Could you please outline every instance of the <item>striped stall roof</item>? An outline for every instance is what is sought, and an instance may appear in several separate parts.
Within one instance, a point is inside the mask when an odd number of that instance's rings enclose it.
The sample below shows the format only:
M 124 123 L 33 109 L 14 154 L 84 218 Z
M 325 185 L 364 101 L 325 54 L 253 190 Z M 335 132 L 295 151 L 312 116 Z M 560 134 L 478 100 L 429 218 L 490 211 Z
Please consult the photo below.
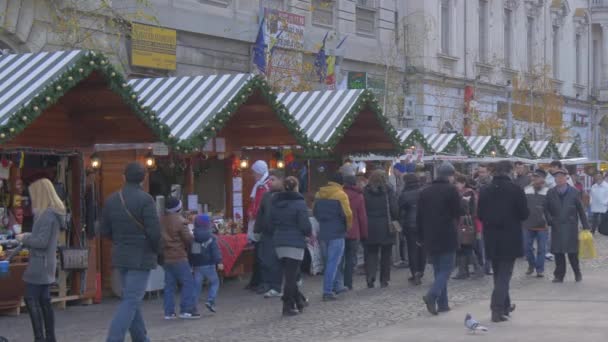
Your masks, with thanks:
M 550 141 L 530 141 L 529 143 L 532 150 L 536 156 L 541 157 L 549 146 Z
M 432 149 L 436 153 L 442 153 L 446 148 L 451 141 L 456 138 L 457 134 L 453 133 L 445 134 L 437 133 L 432 134 L 426 134 L 425 137 Z
M 515 152 L 520 145 L 523 141 L 522 137 L 517 139 L 501 139 L 500 142 L 502 146 L 506 149 L 508 156 L 512 156 L 516 153 Z
M 570 158 L 574 158 L 581 157 L 580 149 L 578 147 L 575 143 L 557 143 L 556 146 L 561 157 L 565 159 Z
M 484 149 L 492 140 L 492 136 L 466 136 L 465 139 L 469 145 L 475 153 L 475 154 L 480 155 Z
M 72 51 L 64 51 L 18 54 L 0 55 L 0 126 L 6 125 L 11 117 L 20 109 L 40 93 L 51 83 L 61 76 L 83 56 L 89 52 L 78 50 Z
M 405 143 L 415 130 L 413 129 L 401 129 L 403 130 L 399 130 L 397 133 L 398 138 L 401 143 Z
M 135 79 L 128 82 L 139 96 L 140 102 L 157 113 L 161 121 L 169 127 L 172 135 L 181 140 L 186 140 L 205 127 L 207 123 L 226 107 L 246 84 L 255 77 L 251 74 L 228 74 L 224 75 L 192 76 L 161 78 Z
M 277 98 L 288 110 L 294 117 L 308 138 L 316 143 L 327 143 L 334 134 L 357 100 L 364 92 L 364 90 L 356 89 L 350 90 L 319 91 L 303 92 L 288 92 L 278 94 Z

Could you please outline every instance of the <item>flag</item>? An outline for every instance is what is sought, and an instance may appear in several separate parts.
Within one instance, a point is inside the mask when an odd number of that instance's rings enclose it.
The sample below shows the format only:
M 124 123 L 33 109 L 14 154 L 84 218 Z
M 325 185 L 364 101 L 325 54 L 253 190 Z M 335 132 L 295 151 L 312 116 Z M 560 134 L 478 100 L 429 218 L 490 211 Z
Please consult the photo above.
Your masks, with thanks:
M 326 61 L 327 70 L 326 74 L 327 74 L 325 81 L 326 85 L 334 85 L 336 80 L 335 75 L 335 65 L 336 57 L 334 56 L 327 56 Z
M 327 32 L 324 38 L 321 46 L 318 53 L 317 52 L 314 64 L 315 70 L 317 74 L 319 77 L 319 82 L 324 82 L 327 74 L 327 62 L 326 58 L 327 58 L 325 51 L 325 45 L 327 37 L 329 32 Z
M 265 39 L 265 18 L 263 18 L 261 22 L 253 50 L 253 62 L 261 73 L 264 74 L 266 73 L 266 55 L 267 45 Z

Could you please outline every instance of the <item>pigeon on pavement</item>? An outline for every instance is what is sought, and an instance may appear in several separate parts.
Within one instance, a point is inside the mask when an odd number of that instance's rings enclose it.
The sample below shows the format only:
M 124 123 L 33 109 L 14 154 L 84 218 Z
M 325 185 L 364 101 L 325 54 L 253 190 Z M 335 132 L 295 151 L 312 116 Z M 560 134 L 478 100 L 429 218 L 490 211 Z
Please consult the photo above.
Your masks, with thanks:
M 487 331 L 489 330 L 487 328 L 483 326 L 477 321 L 473 319 L 471 315 L 467 312 L 464 322 L 465 327 L 470 331 L 474 333 L 478 331 L 488 332 Z

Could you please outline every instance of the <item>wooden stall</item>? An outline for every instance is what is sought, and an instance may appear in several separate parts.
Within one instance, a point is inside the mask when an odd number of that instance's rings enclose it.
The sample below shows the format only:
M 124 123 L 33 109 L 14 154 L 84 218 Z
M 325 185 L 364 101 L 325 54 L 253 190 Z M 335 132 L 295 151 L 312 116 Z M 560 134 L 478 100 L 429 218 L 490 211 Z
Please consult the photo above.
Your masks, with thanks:
M 103 55 L 88 51 L 60 51 L 29 54 L 0 56 L 0 75 L 14 70 L 0 85 L 0 156 L 3 165 L 9 165 L 8 177 L 0 177 L 0 185 L 9 201 L 0 202 L 5 212 L 14 213 L 18 203 L 14 198 L 21 198 L 23 217 L 22 232 L 31 230 L 32 213 L 28 208 L 26 187 L 34 180 L 45 177 L 54 182 L 69 211 L 68 229 L 60 236 L 59 246 L 84 248 L 88 250 L 88 265 L 75 269 L 66 269 L 58 262 L 57 284 L 53 288 L 53 301 L 64 307 L 68 301 L 78 300 L 90 303 L 102 293 L 100 286 L 110 276 L 105 267 L 111 258 L 108 244 L 95 236 L 95 224 L 103 198 L 121 186 L 122 170 L 127 162 L 143 158 L 136 150 L 125 152 L 103 152 L 92 157 L 96 144 L 135 143 L 163 141 L 170 144 L 168 133 L 153 113 L 138 102 L 137 98 L 122 76 L 111 66 Z M 0 282 L 0 293 L 8 293 L 5 287 L 22 288 L 24 284 L 16 272 L 9 282 Z M 0 242 L 5 244 L 15 232 L 10 226 L 0 238 Z M 21 300 L 15 297 L 13 309 L 19 307 Z M 27 262 L 27 255 L 16 261 Z

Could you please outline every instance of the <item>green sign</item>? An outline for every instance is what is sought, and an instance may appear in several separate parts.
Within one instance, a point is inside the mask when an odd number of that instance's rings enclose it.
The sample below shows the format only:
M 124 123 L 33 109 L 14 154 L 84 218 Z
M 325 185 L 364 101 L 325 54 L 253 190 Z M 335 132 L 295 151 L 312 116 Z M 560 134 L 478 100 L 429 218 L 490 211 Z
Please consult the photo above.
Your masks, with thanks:
M 367 83 L 367 74 L 364 72 L 348 72 L 348 89 L 366 89 Z

